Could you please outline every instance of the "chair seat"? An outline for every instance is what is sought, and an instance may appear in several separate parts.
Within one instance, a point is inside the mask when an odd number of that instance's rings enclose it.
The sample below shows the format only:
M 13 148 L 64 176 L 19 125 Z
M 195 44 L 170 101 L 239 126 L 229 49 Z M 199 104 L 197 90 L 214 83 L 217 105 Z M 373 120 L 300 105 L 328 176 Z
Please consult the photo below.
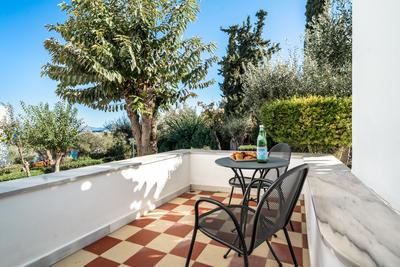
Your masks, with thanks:
M 229 215 L 221 208 L 216 208 L 199 216 L 199 228 L 202 232 L 206 231 L 209 234 L 215 236 L 220 243 L 224 244 L 225 241 L 239 248 L 239 239 L 233 244 L 237 235 L 235 225 Z M 229 205 L 225 207 L 230 209 L 236 218 L 239 224 L 242 228 L 242 231 L 247 248 L 249 248 L 252 236 L 255 214 L 255 210 L 250 207 L 248 207 L 241 205 Z M 259 228 L 256 235 L 265 238 L 265 236 L 269 236 L 267 232 L 271 232 L 271 236 L 275 230 L 270 231 L 278 214 L 277 210 L 272 205 L 269 209 L 265 209 L 260 216 L 261 221 L 270 227 L 263 227 Z M 256 246 L 267 240 L 261 239 L 263 240 L 256 240 Z
M 241 185 L 237 177 L 233 177 L 229 179 L 229 185 L 233 187 L 241 187 Z M 262 185 L 262 188 L 268 188 L 274 182 L 268 179 L 265 179 L 265 181 Z M 245 188 L 247 188 L 250 183 L 253 180 L 249 177 L 244 177 L 245 181 Z M 253 183 L 252 188 L 256 188 L 260 185 L 256 184 L 254 184 Z

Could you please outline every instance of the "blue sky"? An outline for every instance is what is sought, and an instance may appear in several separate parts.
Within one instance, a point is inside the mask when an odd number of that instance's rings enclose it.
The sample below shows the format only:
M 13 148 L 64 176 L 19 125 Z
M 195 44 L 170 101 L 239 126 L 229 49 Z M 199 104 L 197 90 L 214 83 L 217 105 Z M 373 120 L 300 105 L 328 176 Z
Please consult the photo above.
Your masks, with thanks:
M 28 1 L 23 0 L 19 1 L 3 1 L 0 11 L 0 31 L 2 35 L 0 42 L 0 102 L 11 102 L 17 114 L 21 112 L 20 100 L 27 104 L 36 105 L 40 102 L 47 102 L 51 105 L 60 100 L 54 93 L 57 83 L 46 77 L 40 77 L 41 66 L 51 60 L 43 45 L 46 38 L 57 37 L 53 32 L 48 32 L 43 25 L 48 24 L 63 23 L 67 18 L 58 5 L 62 0 L 42 0 Z M 220 27 L 227 28 L 231 25 L 240 24 L 250 15 L 252 24 L 256 22 L 255 14 L 260 8 L 268 12 L 265 23 L 263 34 L 264 39 L 269 39 L 273 42 L 280 43 L 282 50 L 286 53 L 285 37 L 292 46 L 296 45 L 301 47 L 300 38 L 304 31 L 305 23 L 305 7 L 307 0 L 251 0 L 247 1 L 231 0 L 206 0 L 201 3 L 201 11 L 195 23 L 190 25 L 184 37 L 198 36 L 203 38 L 203 43 L 214 42 L 218 43 L 218 49 L 215 54 L 220 58 L 225 55 L 228 37 L 224 32 L 220 31 Z M 224 80 L 218 74 L 219 65 L 215 65 L 209 72 L 208 79 L 215 79 L 217 83 L 205 89 L 195 91 L 200 98 L 188 100 L 189 105 L 195 106 L 198 101 L 209 103 L 213 101 L 219 101 L 221 92 L 218 83 Z M 93 127 L 101 127 L 105 122 L 122 116 L 124 112 L 104 112 L 90 109 L 82 105 L 77 105 L 79 112 L 78 117 L 83 118 L 86 124 Z

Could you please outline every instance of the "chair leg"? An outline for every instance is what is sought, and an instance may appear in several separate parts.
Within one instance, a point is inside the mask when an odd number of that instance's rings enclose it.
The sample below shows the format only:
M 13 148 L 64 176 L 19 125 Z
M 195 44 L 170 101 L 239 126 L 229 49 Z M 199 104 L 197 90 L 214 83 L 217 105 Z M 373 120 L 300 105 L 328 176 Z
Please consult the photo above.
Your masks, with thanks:
M 286 228 L 286 227 L 283 228 L 285 235 L 286 239 L 291 253 L 295 267 L 298 267 L 298 265 L 294 252 L 289 236 L 288 232 Z
M 294 228 L 292 223 L 290 219 L 290 225 L 293 232 L 294 230 Z
M 230 253 L 231 249 L 230 247 L 227 252 L 222 256 L 226 259 L 227 255 Z M 238 238 L 238 236 L 237 234 L 232 244 L 233 246 L 235 244 Z
M 244 251 L 243 257 L 244 261 L 244 265 L 245 267 L 249 267 L 248 258 L 247 251 Z
M 268 244 L 269 248 L 273 255 L 279 266 L 282 267 L 282 263 L 280 261 L 272 248 L 272 247 L 269 242 L 270 241 L 266 240 L 267 244 Z
M 185 266 L 186 267 L 190 266 L 189 265 L 191 256 L 195 242 L 195 240 L 197 232 L 197 228 L 195 227 L 193 231 L 193 234 L 190 247 L 189 250 L 186 263 Z
M 232 186 L 230 197 L 228 205 L 230 205 L 232 197 L 233 191 L 234 191 L 234 187 Z

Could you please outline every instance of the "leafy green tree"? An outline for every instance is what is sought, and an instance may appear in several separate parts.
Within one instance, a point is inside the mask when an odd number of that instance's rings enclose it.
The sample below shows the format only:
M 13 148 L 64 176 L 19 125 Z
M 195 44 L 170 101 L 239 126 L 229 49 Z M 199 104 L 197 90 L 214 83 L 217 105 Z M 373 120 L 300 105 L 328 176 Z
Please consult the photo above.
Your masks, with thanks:
M 53 172 L 59 172 L 60 161 L 69 149 L 72 148 L 75 141 L 79 133 L 83 131 L 83 119 L 77 119 L 78 109 L 73 107 L 71 104 L 66 105 L 66 103 L 60 101 L 55 104 L 53 110 L 50 110 L 48 103 L 44 104 L 40 102 L 37 106 L 31 105 L 26 106 L 22 101 L 21 103 L 26 115 L 25 129 L 24 130 L 30 137 L 35 136 L 31 141 L 33 147 L 44 149 L 47 151 L 47 155 L 50 161 Z M 51 152 L 55 154 L 55 162 L 52 157 Z
M 352 50 L 351 46 L 352 42 L 352 26 L 351 17 L 352 9 L 350 0 L 332 0 L 331 4 L 327 3 L 318 23 L 314 19 L 311 23 L 313 26 L 313 30 L 306 30 L 305 41 L 307 44 L 303 49 L 304 58 L 303 62 L 298 62 L 297 48 L 293 52 L 289 48 L 289 56 L 287 60 L 280 54 L 272 60 L 268 55 L 264 55 L 264 59 L 256 64 L 250 63 L 245 67 L 244 99 L 244 103 L 251 106 L 250 110 L 255 117 L 260 118 L 260 110 L 266 101 L 285 98 L 296 95 L 303 96 L 310 95 L 333 96 L 350 96 L 352 93 Z
M 221 150 L 221 144 L 218 137 L 216 130 L 222 130 L 222 125 L 224 121 L 224 109 L 220 107 L 222 106 L 217 106 L 215 102 L 212 102 L 208 105 L 201 102 L 198 102 L 198 106 L 200 106 L 203 108 L 202 115 L 205 122 L 209 127 L 213 133 L 214 136 L 218 146 L 218 149 Z M 213 107 L 216 106 L 216 108 Z
M 224 130 L 226 137 L 227 135 L 230 139 L 230 150 L 238 150 L 238 149 L 244 142 L 244 138 L 251 133 L 252 123 L 251 117 L 249 116 L 246 117 L 230 115 L 225 122 L 223 130 Z
M 319 15 L 323 12 L 327 1 L 329 2 L 329 0 L 308 0 L 306 6 L 306 13 L 305 11 L 306 19 L 306 29 L 312 30 L 315 23 L 316 22 L 317 24 L 319 19 L 318 20 Z M 313 22 L 313 18 L 315 19 L 314 22 L 314 23 L 310 23 Z
M 227 55 L 218 63 L 221 67 L 218 74 L 224 77 L 224 81 L 219 84 L 222 92 L 222 96 L 227 98 L 227 103 L 225 107 L 225 113 L 227 117 L 232 114 L 236 116 L 242 116 L 244 111 L 248 109 L 248 106 L 243 106 L 243 100 L 244 66 L 250 63 L 256 64 L 259 61 L 263 59 L 264 52 L 270 55 L 281 49 L 278 44 L 270 44 L 271 40 L 264 40 L 262 37 L 263 28 L 265 24 L 264 22 L 267 12 L 263 10 L 259 10 L 256 14 L 258 21 L 255 25 L 256 27 L 252 30 L 253 27 L 250 22 L 250 15 L 247 19 L 247 22 L 243 22 L 243 26 L 233 25 L 226 29 L 221 28 L 221 30 L 229 35 L 229 40 L 227 50 Z
M 79 157 L 84 156 L 82 157 L 88 156 L 93 153 L 106 153 L 108 149 L 114 146 L 116 142 L 112 134 L 108 131 L 104 131 L 99 133 L 95 133 L 90 131 L 86 132 L 83 132 L 78 135 L 76 140 L 74 143 L 73 147 L 78 150 Z
M 159 122 L 160 147 L 160 151 L 167 151 L 177 149 L 201 148 L 205 146 L 209 146 L 215 148 L 217 147 L 214 136 L 213 136 L 212 132 L 207 125 L 202 115 L 198 115 L 195 108 L 192 108 L 184 104 L 183 107 L 172 109 L 164 113 Z
M 289 48 L 289 56 L 286 60 L 280 52 L 273 60 L 270 56 L 265 55 L 263 60 L 256 64 L 248 64 L 245 69 L 244 79 L 245 78 L 243 94 L 244 96 L 243 101 L 246 106 L 249 106 L 249 110 L 252 116 L 260 120 L 260 111 L 265 102 L 271 100 L 282 98 L 298 94 L 303 94 L 304 91 L 302 87 L 302 70 L 297 61 L 297 49 L 292 52 Z M 259 129 L 255 129 L 257 136 Z
M 157 153 L 157 118 L 159 109 L 168 109 L 169 105 L 196 95 L 188 90 L 207 87 L 216 81 L 205 81 L 205 77 L 210 66 L 219 59 L 212 54 L 216 48 L 216 43 L 204 44 L 198 36 L 183 40 L 183 34 L 189 23 L 194 22 L 200 9 L 197 0 L 176 0 L 172 1 L 160 0 L 135 0 L 131 1 L 113 0 L 100 0 L 88 1 L 72 0 L 71 4 L 61 3 L 61 10 L 71 17 L 62 24 L 46 25 L 48 30 L 61 34 L 65 44 L 53 38 L 45 40 L 45 48 L 51 56 L 51 62 L 43 66 L 42 75 L 46 75 L 51 79 L 59 82 L 56 94 L 72 103 L 80 103 L 94 109 L 105 111 L 116 111 L 120 109 L 126 109 L 140 156 Z M 203 53 L 207 53 L 211 56 L 204 60 Z
M 15 116 L 13 107 L 10 103 L 6 104 L 0 102 L 7 110 L 8 117 L 6 116 L 0 119 L 0 132 L 3 134 L 0 134 L 0 141 L 10 146 L 16 146 L 18 149 L 18 151 L 23 168 L 26 173 L 27 177 L 31 177 L 29 165 L 29 161 L 24 157 L 24 150 L 28 149 L 33 147 L 32 143 L 35 139 L 37 135 L 31 135 L 27 130 L 29 125 L 27 125 L 23 115 Z
M 304 54 L 306 59 L 313 59 L 320 67 L 328 64 L 332 66 L 334 71 L 337 73 L 351 69 L 352 59 L 352 5 L 351 0 L 332 0 L 332 2 L 327 1 L 323 11 L 320 15 L 318 21 L 314 20 L 310 23 L 313 29 L 306 29 L 305 34 L 305 47 Z

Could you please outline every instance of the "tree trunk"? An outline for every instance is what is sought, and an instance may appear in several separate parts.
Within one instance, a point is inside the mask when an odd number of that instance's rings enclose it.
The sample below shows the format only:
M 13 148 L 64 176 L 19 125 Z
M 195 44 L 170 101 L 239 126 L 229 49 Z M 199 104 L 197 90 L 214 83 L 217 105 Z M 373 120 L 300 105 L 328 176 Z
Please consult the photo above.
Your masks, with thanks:
M 47 149 L 46 152 L 47 157 L 49 161 L 49 163 L 51 167 L 52 172 L 56 172 L 55 170 L 56 164 L 52 157 L 51 151 Z
M 60 170 L 60 163 L 62 158 L 65 153 L 63 152 L 56 152 L 56 159 L 55 163 L 54 172 L 59 172 Z
M 239 146 L 241 146 L 243 143 L 243 136 L 239 135 L 241 136 L 235 136 L 231 138 L 230 143 L 230 150 L 238 150 Z
M 22 147 L 18 142 L 17 144 L 18 150 L 21 157 L 21 161 L 23 165 L 23 168 L 27 175 L 27 177 L 31 177 L 30 169 L 29 167 L 29 163 L 25 161 L 23 155 Z
M 146 92 L 147 95 L 142 101 L 144 105 L 143 112 L 141 115 L 141 124 L 139 115 L 137 111 L 132 109 L 131 103 L 135 98 L 130 96 L 135 95 L 134 91 L 131 87 L 127 87 L 123 93 L 126 104 L 126 109 L 128 117 L 130 120 L 132 128 L 132 132 L 135 138 L 137 149 L 139 156 L 154 154 L 158 152 L 157 145 L 157 109 L 155 104 L 154 95 L 154 89 L 150 87 L 142 89 L 138 92 Z
M 212 125 L 210 125 L 210 127 L 213 133 L 217 143 L 219 151 L 220 150 L 222 150 L 221 147 L 220 142 L 216 133 L 214 129 L 214 126 Z
M 350 149 L 350 147 L 340 147 L 335 156 L 344 164 L 347 166 L 349 165 Z

